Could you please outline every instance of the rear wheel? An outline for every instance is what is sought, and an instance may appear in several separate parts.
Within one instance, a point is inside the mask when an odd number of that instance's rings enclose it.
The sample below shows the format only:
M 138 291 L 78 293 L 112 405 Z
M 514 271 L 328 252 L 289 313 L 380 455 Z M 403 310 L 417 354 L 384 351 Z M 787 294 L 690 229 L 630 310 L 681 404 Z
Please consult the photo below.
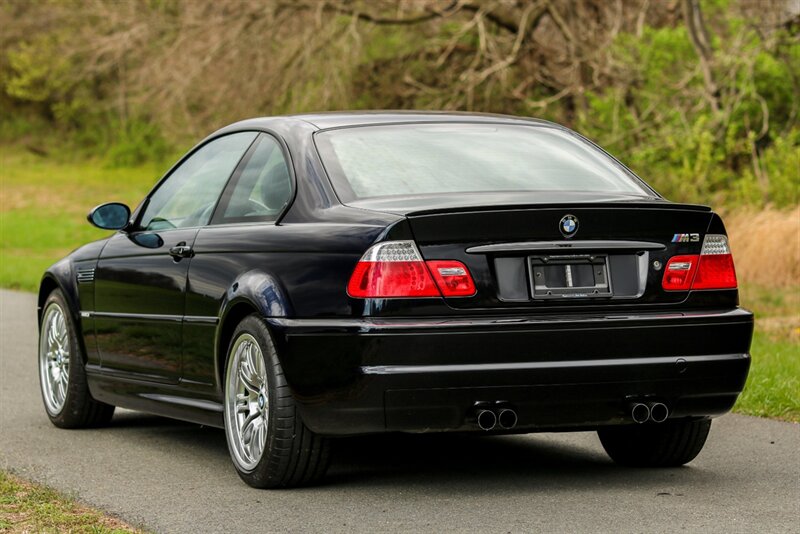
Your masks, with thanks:
M 655 425 L 650 424 L 620 427 L 609 427 L 598 430 L 599 439 L 608 454 L 617 464 L 636 467 L 674 467 L 683 465 L 693 460 L 699 453 L 705 444 L 711 425 L 711 420 L 701 420 L 697 421 L 670 421 Z
M 41 392 L 46 412 L 52 423 L 60 428 L 77 428 L 101 426 L 108 423 L 113 416 L 114 406 L 100 402 L 92 398 L 88 388 L 84 365 L 84 359 L 76 330 L 65 299 L 61 290 L 56 289 L 48 297 L 45 303 L 40 330 L 39 351 L 39 371 Z
M 314 483 L 323 477 L 329 462 L 329 441 L 309 430 L 302 421 L 290 392 L 267 327 L 256 314 L 244 319 L 235 330 L 228 352 L 225 377 L 225 428 L 229 451 L 235 467 L 241 478 L 251 486 L 259 488 L 289 487 Z

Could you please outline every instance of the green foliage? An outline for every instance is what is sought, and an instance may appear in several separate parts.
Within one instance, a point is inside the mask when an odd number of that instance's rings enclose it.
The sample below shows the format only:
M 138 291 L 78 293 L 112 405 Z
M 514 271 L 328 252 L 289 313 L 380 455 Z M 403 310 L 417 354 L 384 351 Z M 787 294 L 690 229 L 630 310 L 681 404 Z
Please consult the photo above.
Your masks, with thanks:
M 541 116 L 570 126 L 598 142 L 672 200 L 720 205 L 789 206 L 798 202 L 800 123 L 800 39 L 793 24 L 773 4 L 748 12 L 749 1 L 713 0 L 700 3 L 711 46 L 708 69 L 713 82 L 710 87 L 686 24 L 678 11 L 631 0 L 623 18 L 603 0 L 579 0 L 572 10 L 557 2 L 548 3 L 548 12 L 527 35 L 514 29 L 529 5 L 487 2 L 479 9 L 452 9 L 418 23 L 393 23 L 436 11 L 436 0 L 397 4 L 388 0 L 354 0 L 331 10 L 309 8 L 310 3 L 266 4 L 204 0 L 150 0 L 146 2 L 28 2 L 13 0 L 0 5 L 0 81 L 0 141 L 23 144 L 35 151 L 70 160 L 102 154 L 106 166 L 117 168 L 166 159 L 179 147 L 232 120 L 251 116 L 335 109 L 454 109 Z M 549 10 L 559 11 L 568 31 L 562 31 Z
M 115 66 L 101 68 L 88 63 L 82 50 L 67 55 L 62 51 L 76 40 L 74 29 L 69 27 L 58 27 L 50 31 L 38 34 L 10 46 L 0 62 L 7 62 L 8 69 L 0 78 L 8 102 L 0 101 L 0 105 L 11 108 L 0 116 L 0 140 L 15 142 L 21 137 L 36 137 L 35 151 L 50 154 L 54 152 L 86 154 L 106 153 L 107 165 L 115 167 L 139 165 L 148 161 L 161 162 L 173 149 L 162 134 L 160 125 L 147 119 L 147 113 L 138 109 L 132 116 L 128 116 L 127 105 L 120 110 L 108 93 L 116 81 Z
M 70 74 L 75 66 L 65 62 L 59 52 L 59 39 L 57 35 L 47 34 L 28 42 L 23 42 L 7 52 L 7 57 L 12 73 L 7 79 L 5 89 L 8 95 L 23 101 L 44 102 L 54 100 L 69 92 L 74 84 L 70 80 Z
M 790 206 L 797 202 L 800 177 L 800 136 L 797 124 L 797 85 L 800 81 L 800 42 L 780 32 L 771 38 L 777 42 L 772 52 L 766 52 L 756 31 L 743 31 L 741 49 L 733 53 L 726 53 L 725 35 L 719 35 L 719 65 L 713 74 L 723 81 L 732 80 L 729 85 L 721 87 L 717 96 L 708 94 L 692 47 L 684 27 L 645 28 L 641 39 L 625 33 L 618 37 L 612 50 L 620 69 L 617 84 L 605 90 L 589 93 L 587 111 L 579 116 L 577 128 L 613 152 L 669 199 L 685 202 Z M 714 111 L 710 98 L 716 98 L 719 111 Z M 740 22 L 732 18 L 728 23 L 736 28 Z
M 134 167 L 150 161 L 157 162 L 163 162 L 172 151 L 170 146 L 164 138 L 158 126 L 154 123 L 141 120 L 134 120 L 118 126 L 119 135 L 106 154 L 110 166 L 117 167 Z

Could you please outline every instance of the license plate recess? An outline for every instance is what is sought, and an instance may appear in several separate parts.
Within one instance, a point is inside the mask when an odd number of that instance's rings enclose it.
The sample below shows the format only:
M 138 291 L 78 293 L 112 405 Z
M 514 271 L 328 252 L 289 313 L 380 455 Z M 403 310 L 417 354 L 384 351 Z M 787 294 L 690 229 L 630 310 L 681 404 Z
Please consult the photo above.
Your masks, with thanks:
M 588 255 L 563 255 L 535 256 L 529 257 L 529 264 L 530 282 L 533 299 L 604 298 L 613 297 L 609 276 L 608 255 L 586 254 Z

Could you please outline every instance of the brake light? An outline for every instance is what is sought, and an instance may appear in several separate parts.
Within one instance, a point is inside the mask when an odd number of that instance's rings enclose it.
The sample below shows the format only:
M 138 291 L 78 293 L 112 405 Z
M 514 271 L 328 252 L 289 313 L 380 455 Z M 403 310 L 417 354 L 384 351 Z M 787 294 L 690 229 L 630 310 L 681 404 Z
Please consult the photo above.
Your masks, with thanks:
M 734 264 L 726 236 L 710 234 L 705 237 L 699 263 L 698 271 L 692 285 L 692 289 L 725 289 L 738 287 Z
M 451 260 L 433 260 L 426 263 L 422 257 L 413 241 L 391 241 L 374 245 L 362 257 L 356 266 L 347 286 L 347 294 L 354 298 L 453 297 L 475 295 L 474 283 L 469 272 L 463 263 Z
M 700 255 L 690 255 L 674 256 L 668 261 L 662 281 L 663 289 L 669 291 L 680 291 L 704 289 L 725 289 L 738 287 L 734 265 L 726 235 L 710 234 L 705 237 Z

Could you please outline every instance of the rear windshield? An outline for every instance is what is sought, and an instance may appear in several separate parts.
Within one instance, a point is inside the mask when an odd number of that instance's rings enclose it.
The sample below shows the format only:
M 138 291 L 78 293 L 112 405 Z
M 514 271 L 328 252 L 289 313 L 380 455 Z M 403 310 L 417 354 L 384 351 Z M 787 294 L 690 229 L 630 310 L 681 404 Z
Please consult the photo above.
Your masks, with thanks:
M 606 154 L 573 133 L 552 127 L 515 125 L 448 123 L 365 126 L 328 130 L 317 133 L 315 139 L 324 164 L 342 201 L 382 197 L 417 195 L 509 191 L 531 192 L 540 191 L 568 191 L 618 193 L 652 197 L 652 193 L 634 176 Z

